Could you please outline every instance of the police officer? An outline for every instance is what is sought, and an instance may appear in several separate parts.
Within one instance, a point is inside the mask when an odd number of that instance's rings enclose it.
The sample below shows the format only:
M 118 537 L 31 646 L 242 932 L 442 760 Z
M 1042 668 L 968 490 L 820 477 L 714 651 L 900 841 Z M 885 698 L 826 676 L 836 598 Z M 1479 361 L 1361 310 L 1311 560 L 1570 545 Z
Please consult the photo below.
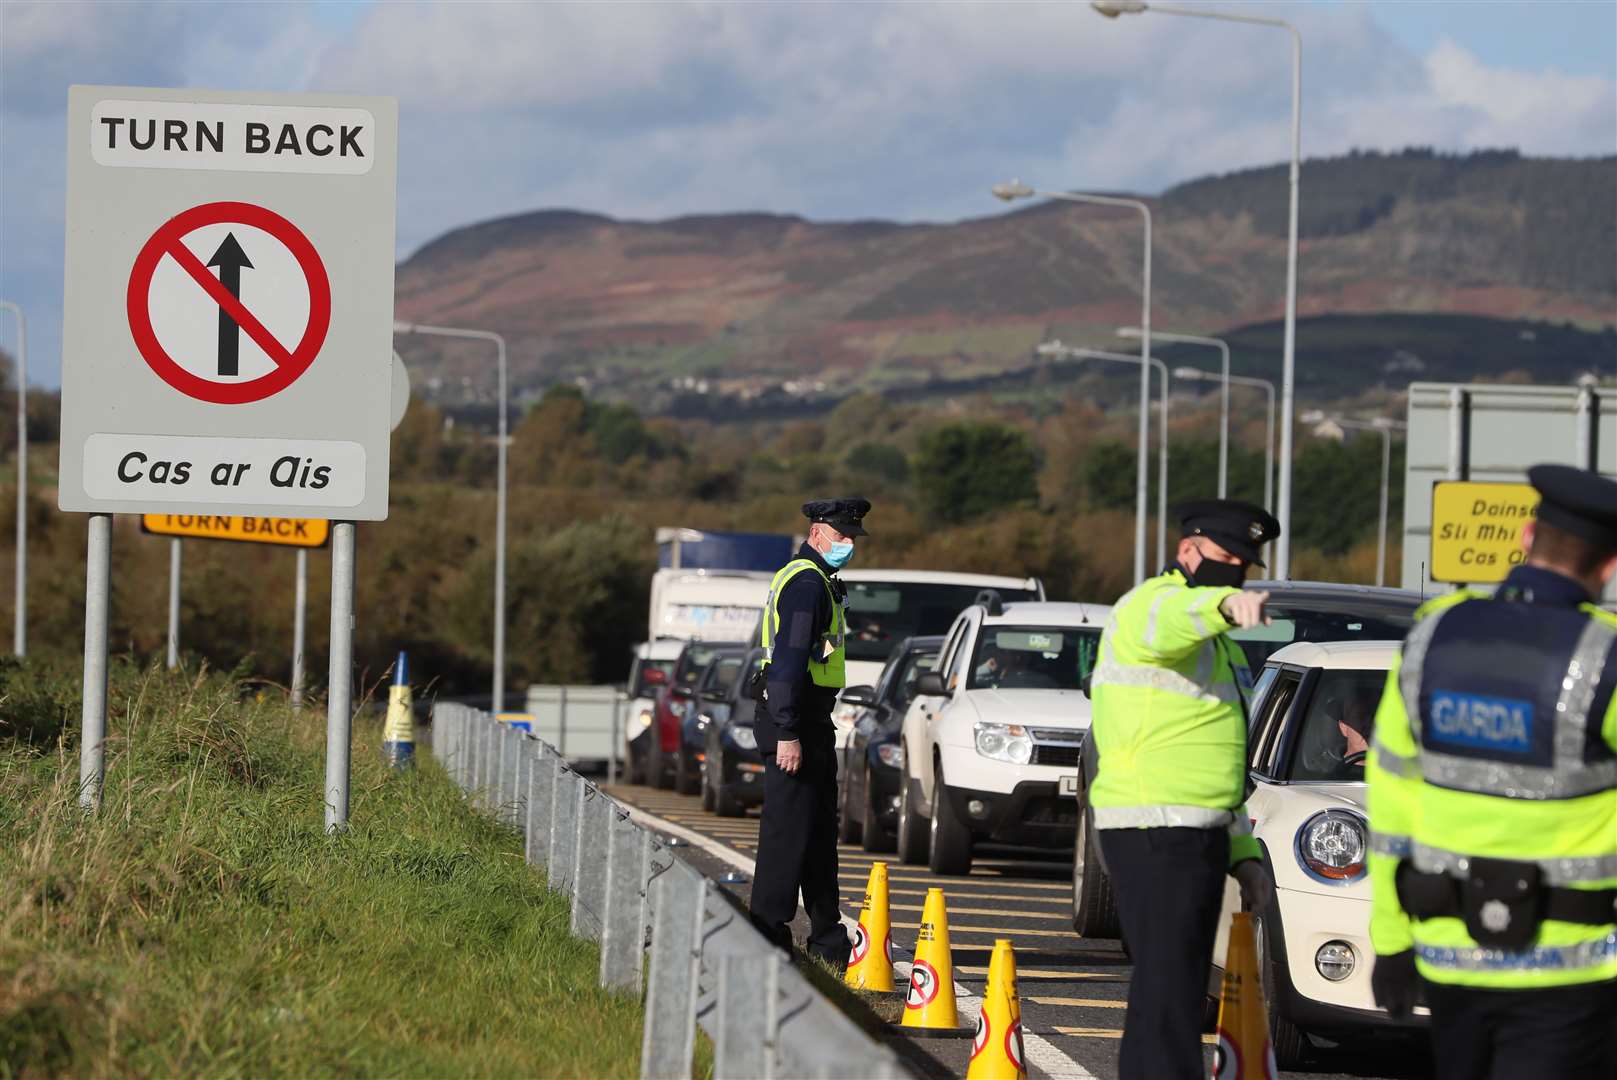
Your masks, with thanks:
M 1225 633 L 1265 622 L 1266 593 L 1241 589 L 1248 567 L 1260 562 L 1260 547 L 1280 534 L 1278 521 L 1256 505 L 1232 500 L 1198 500 L 1180 507 L 1182 535 L 1172 564 L 1119 599 L 1104 630 L 1091 685 L 1093 712 L 1091 735 L 1099 759 L 1087 793 L 1103 861 L 1111 879 L 1124 934 L 1134 962 L 1120 1056 L 1123 1080 L 1200 1080 L 1204 1075 L 1200 1026 L 1226 876 L 1234 874 L 1249 908 L 1262 911 L 1273 890 L 1244 806 L 1247 769 L 1244 689 L 1251 682 L 1243 652 Z
M 1512 570 L 1492 597 L 1467 590 L 1425 604 L 1390 676 L 1377 716 L 1368 766 L 1374 998 L 1394 1016 L 1405 1016 L 1422 996 L 1430 1007 L 1434 1059 L 1443 1078 L 1617 1078 L 1617 706 L 1617 618 L 1595 607 L 1594 598 L 1617 571 L 1617 484 L 1572 466 L 1539 465 L 1527 473 L 1541 497 L 1536 520 L 1524 526 L 1525 563 Z
M 845 589 L 835 573 L 851 559 L 856 537 L 867 535 L 861 523 L 871 504 L 857 497 L 808 502 L 801 508 L 812 524 L 798 555 L 775 575 L 763 613 L 761 646 L 768 650 L 756 734 L 765 767 L 758 853 L 750 906 L 755 920 L 777 945 L 790 951 L 799 892 L 812 924 L 806 950 L 837 968 L 846 965 L 851 946 L 841 919 L 836 845 L 837 781 L 831 713 L 839 690 L 845 685 Z

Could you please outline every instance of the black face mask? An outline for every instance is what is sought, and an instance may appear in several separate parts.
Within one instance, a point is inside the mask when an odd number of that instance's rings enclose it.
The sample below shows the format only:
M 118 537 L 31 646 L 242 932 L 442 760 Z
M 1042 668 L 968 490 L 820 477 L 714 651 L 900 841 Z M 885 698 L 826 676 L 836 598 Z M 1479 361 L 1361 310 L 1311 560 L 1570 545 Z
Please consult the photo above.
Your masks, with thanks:
M 1241 563 L 1225 563 L 1212 560 L 1204 556 L 1191 576 L 1195 587 L 1242 587 L 1246 574 L 1246 565 Z

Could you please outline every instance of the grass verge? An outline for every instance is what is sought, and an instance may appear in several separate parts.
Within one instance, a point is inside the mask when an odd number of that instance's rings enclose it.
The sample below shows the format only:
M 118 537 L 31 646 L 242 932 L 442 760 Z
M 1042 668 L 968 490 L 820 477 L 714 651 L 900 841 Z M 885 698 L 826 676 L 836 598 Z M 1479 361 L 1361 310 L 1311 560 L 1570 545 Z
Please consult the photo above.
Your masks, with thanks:
M 88 820 L 77 810 L 77 672 L 0 661 L 0 1077 L 77 1075 L 326 1076 L 336 1075 L 637 1076 L 642 1013 L 639 1001 L 597 988 L 598 950 L 568 935 L 569 909 L 523 861 L 517 836 L 468 810 L 445 775 L 426 757 L 414 773 L 390 774 L 379 761 L 380 725 L 361 719 L 354 735 L 350 832 L 333 838 L 323 834 L 323 708 L 297 713 L 255 695 L 239 678 L 219 674 L 177 675 L 115 662 L 111 689 L 105 802 Z

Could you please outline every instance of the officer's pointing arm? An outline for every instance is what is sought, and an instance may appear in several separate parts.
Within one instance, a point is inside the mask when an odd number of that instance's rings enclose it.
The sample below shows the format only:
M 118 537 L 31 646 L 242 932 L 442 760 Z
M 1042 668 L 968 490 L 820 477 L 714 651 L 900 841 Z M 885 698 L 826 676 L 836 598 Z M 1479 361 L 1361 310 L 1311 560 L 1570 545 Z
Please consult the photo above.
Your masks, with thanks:
M 1240 589 L 1224 587 L 1191 587 L 1187 586 L 1166 591 L 1156 599 L 1148 613 L 1141 646 L 1152 659 L 1171 662 L 1183 658 L 1209 639 L 1232 629 L 1234 625 L 1219 607 L 1227 597 L 1239 593 Z
M 770 716 L 784 739 L 798 738 L 799 709 L 801 690 L 808 678 L 807 670 L 813 647 L 820 641 L 815 631 L 816 602 L 825 589 L 818 575 L 806 572 L 793 577 L 782 590 L 777 600 L 780 623 L 775 639 L 767 686 Z

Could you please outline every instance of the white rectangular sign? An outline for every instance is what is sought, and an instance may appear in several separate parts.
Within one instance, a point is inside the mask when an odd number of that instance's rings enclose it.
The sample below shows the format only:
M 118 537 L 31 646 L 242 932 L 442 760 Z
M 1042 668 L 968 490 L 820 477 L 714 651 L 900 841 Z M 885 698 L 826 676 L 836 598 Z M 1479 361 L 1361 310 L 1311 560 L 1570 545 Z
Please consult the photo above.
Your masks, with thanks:
M 67 237 L 59 506 L 70 511 L 195 513 L 380 521 L 387 515 L 391 398 L 397 111 L 394 99 L 75 86 L 69 91 Z

